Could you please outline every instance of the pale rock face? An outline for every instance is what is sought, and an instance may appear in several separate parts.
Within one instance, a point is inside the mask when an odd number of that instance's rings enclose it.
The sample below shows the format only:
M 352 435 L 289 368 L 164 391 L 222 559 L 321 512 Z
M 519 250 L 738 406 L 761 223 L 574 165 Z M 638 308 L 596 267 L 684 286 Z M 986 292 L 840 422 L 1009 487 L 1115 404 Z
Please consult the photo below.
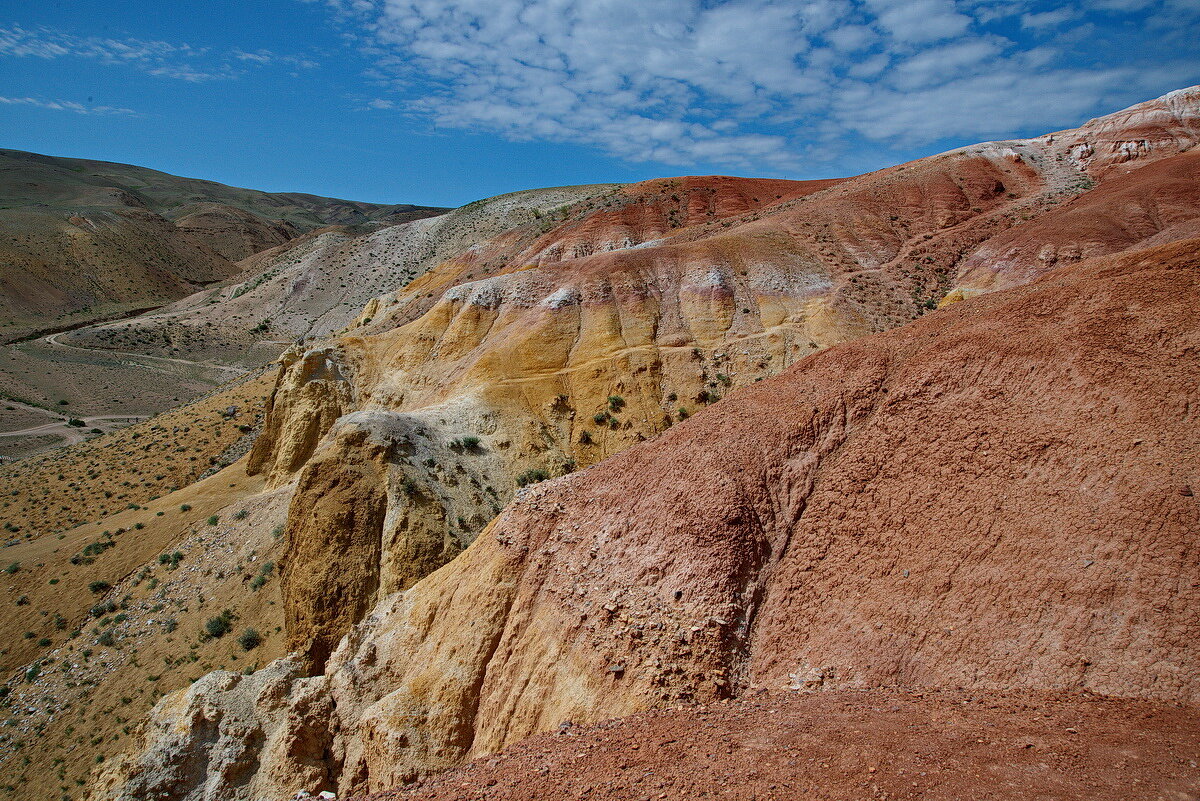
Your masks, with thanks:
M 329 736 L 328 724 L 334 708 L 322 687 L 324 678 L 304 679 L 301 661 L 291 658 L 279 660 L 249 676 L 222 671 L 207 674 L 187 689 L 166 696 L 156 707 L 139 735 L 147 747 L 135 758 L 126 755 L 106 766 L 95 778 L 89 796 L 96 801 L 148 801 L 159 798 L 174 801 L 249 801 L 262 798 L 289 798 L 301 789 L 321 790 L 333 785 L 325 755 Z

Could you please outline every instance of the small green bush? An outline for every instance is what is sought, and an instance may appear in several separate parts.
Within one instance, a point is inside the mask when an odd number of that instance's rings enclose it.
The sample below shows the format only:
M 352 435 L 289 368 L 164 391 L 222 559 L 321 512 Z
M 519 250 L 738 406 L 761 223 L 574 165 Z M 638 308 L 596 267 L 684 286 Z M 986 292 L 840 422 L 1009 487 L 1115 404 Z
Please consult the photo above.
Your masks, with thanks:
M 217 525 L 219 520 L 218 516 L 214 515 L 208 518 L 206 522 L 208 526 L 213 526 Z
M 227 633 L 232 630 L 232 623 L 234 616 L 230 610 L 224 610 L 221 615 L 214 617 L 208 619 L 204 626 L 204 631 L 209 637 L 216 638 L 222 637 Z
M 112 588 L 112 585 L 108 582 L 100 580 L 90 582 L 87 589 L 94 594 L 98 594 L 106 592 Z
M 246 651 L 252 650 L 260 645 L 262 639 L 260 634 L 254 628 L 247 628 L 238 638 L 239 645 Z
M 5 567 L 5 574 L 12 575 L 16 573 L 20 570 L 20 562 L 14 562 Z
M 543 469 L 538 468 L 529 470 L 518 476 L 516 480 L 519 487 L 525 487 L 549 479 L 550 477 L 547 471 Z
M 187 504 L 181 504 L 179 508 L 181 512 L 187 512 L 192 509 L 191 505 Z

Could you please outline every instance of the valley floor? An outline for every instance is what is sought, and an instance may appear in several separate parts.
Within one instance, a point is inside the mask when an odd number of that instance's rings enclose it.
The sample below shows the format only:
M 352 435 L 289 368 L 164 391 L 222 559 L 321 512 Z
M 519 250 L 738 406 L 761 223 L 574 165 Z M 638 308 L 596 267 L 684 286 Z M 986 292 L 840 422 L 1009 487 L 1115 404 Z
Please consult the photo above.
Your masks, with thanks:
M 157 414 L 203 394 L 247 371 L 239 368 L 125 352 L 81 347 L 63 342 L 59 332 L 34 340 L 0 346 L 0 457 L 24 458 L 58 446 L 79 443 L 94 434 L 94 428 L 104 433 Z M 70 425 L 72 419 L 83 421 L 84 426 Z

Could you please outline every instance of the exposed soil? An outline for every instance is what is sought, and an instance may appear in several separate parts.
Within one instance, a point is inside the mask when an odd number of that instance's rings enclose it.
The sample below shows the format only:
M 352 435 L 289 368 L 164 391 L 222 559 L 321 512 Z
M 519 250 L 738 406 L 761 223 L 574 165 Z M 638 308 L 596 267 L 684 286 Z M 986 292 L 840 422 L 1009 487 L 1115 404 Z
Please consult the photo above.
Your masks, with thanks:
M 1064 799 L 1069 798 L 1200 799 L 1200 710 L 1095 696 L 1024 693 L 905 692 L 884 691 L 760 694 L 749 700 L 647 713 L 582 729 L 565 724 L 558 733 L 539 736 L 398 793 L 376 795 L 369 798 L 435 801 L 454 799 L 734 799 Z

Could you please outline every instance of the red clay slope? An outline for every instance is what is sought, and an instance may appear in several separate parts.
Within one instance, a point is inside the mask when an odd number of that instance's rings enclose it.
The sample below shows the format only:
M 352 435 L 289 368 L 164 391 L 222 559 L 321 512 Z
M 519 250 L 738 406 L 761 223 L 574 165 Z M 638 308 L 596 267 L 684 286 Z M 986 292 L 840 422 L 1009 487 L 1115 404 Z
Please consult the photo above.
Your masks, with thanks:
M 960 692 L 845 691 L 813 694 L 762 694 L 748 701 L 647 713 L 587 728 L 568 727 L 558 733 L 543 735 L 431 779 L 406 792 L 375 797 L 408 801 L 525 800 L 739 799 L 829 801 L 884 799 L 1043 801 L 1050 798 L 1192 799 L 1200 797 L 1200 710 L 1143 702 L 1076 695 L 1054 696 L 1043 693 L 969 694 Z
M 913 325 L 816 354 L 774 379 L 741 391 L 656 440 L 534 491 L 510 507 L 465 555 L 446 569 L 466 577 L 474 565 L 506 560 L 516 577 L 502 634 L 489 658 L 475 717 L 474 753 L 496 748 L 574 716 L 597 718 L 673 698 L 704 700 L 754 688 L 861 688 L 878 686 L 1075 689 L 1194 703 L 1200 700 L 1200 570 L 1196 553 L 1200 511 L 1193 489 L 1200 481 L 1200 241 L 1188 241 L 1062 269 L 1033 284 L 940 312 Z

